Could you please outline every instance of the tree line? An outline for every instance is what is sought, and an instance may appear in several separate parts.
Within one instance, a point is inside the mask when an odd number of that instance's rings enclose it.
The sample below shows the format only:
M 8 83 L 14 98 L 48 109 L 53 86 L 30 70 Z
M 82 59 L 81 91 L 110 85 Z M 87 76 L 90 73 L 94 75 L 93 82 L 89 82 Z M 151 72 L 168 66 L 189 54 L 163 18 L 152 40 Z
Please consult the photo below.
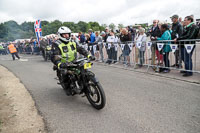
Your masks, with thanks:
M 17 39 L 34 38 L 35 38 L 34 26 L 34 22 L 26 22 L 26 21 L 20 24 L 19 24 L 15 21 L 11 20 L 3 23 L 0 23 L 0 42 L 13 41 Z M 56 20 L 51 22 L 47 21 L 43 21 L 41 22 L 42 28 L 42 34 L 43 36 L 51 34 L 56 34 L 59 27 L 63 26 L 67 26 L 68 27 L 75 33 L 80 32 L 80 31 L 85 33 L 86 32 L 90 29 L 92 29 L 95 31 L 102 31 L 106 29 L 104 28 L 108 26 L 105 24 L 100 25 L 98 22 L 89 22 L 79 21 L 78 23 L 70 22 L 62 22 L 58 20 Z M 117 27 L 112 23 L 109 25 L 110 29 L 114 29 Z M 119 29 L 120 28 L 124 26 L 121 24 L 118 25 Z

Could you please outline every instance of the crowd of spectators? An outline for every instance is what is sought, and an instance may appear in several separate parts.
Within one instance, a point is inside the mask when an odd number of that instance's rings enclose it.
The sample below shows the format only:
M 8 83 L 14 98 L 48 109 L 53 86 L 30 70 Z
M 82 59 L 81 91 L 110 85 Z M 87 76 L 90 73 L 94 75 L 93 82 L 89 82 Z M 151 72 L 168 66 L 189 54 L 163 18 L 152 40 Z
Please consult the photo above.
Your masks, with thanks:
M 104 31 L 94 31 L 90 28 L 87 33 L 79 32 L 77 36 L 74 34 L 71 35 L 72 42 L 73 41 L 87 49 L 94 56 L 95 56 L 97 61 L 104 62 L 110 64 L 114 63 L 115 64 L 121 61 L 127 67 L 131 66 L 131 61 L 130 54 L 134 47 L 135 50 L 134 56 L 135 54 L 134 62 L 139 66 L 137 67 L 142 67 L 145 63 L 145 53 L 147 49 L 146 41 L 152 41 L 151 50 L 151 57 L 148 57 L 151 62 L 151 66 L 156 66 L 157 65 L 162 67 L 153 67 L 153 69 L 157 72 L 162 72 L 166 73 L 170 72 L 170 67 L 182 68 L 184 63 L 184 67 L 186 71 L 181 71 L 183 74 L 183 76 L 190 76 L 193 74 L 191 71 L 193 67 L 192 60 L 192 56 L 195 46 L 193 48 L 189 54 L 184 46 L 180 44 L 195 44 L 195 41 L 191 41 L 179 42 L 179 40 L 195 39 L 199 37 L 200 22 L 196 24 L 194 22 L 194 16 L 191 15 L 184 18 L 184 22 L 178 15 L 173 15 L 171 18 L 172 23 L 171 24 L 159 21 L 160 20 L 153 20 L 152 26 L 145 29 L 141 25 L 136 28 L 129 26 L 116 30 L 112 30 L 106 27 Z M 35 39 L 18 41 L 15 45 L 19 53 L 32 54 L 39 54 L 47 45 L 51 46 L 52 42 L 54 42 L 58 39 L 54 36 L 51 36 L 46 38 L 41 38 L 39 45 Z M 175 63 L 170 65 L 169 54 L 172 50 L 170 46 L 172 44 L 179 44 L 179 46 L 174 53 Z M 7 44 L 0 44 L 0 54 L 8 54 Z M 162 50 L 159 50 L 158 45 L 158 41 L 162 41 L 165 40 Z M 121 55 L 118 55 L 118 48 L 121 47 L 122 53 Z M 166 42 L 167 39 L 170 42 Z
M 5 55 L 9 53 L 8 46 L 10 43 L 14 44 L 19 54 L 31 54 L 40 55 L 40 53 L 41 49 L 47 46 L 47 45 L 51 46 L 53 42 L 54 42 L 58 39 L 57 38 L 53 36 L 51 36 L 44 38 L 44 37 L 40 39 L 40 44 L 38 43 L 36 39 L 23 39 L 17 40 L 14 42 L 0 43 L 0 55 Z
M 78 36 L 79 42 L 78 40 L 79 45 L 83 45 L 88 44 L 88 49 L 92 55 L 96 56 L 97 60 L 110 64 L 114 63 L 118 63 L 119 59 L 116 58 L 119 56 L 120 58 L 126 66 L 131 66 L 130 54 L 134 46 L 135 48 L 135 63 L 137 63 L 139 67 L 142 67 L 145 62 L 146 43 L 148 40 L 152 42 L 151 49 L 151 57 L 148 59 L 151 60 L 151 65 L 153 66 L 157 65 L 161 67 L 153 67 L 156 72 L 170 73 L 170 67 L 182 68 L 184 63 L 184 67 L 186 71 L 181 71 L 183 74 L 183 76 L 190 76 L 194 73 L 191 72 L 192 68 L 192 55 L 195 47 L 195 45 L 190 53 L 188 53 L 185 47 L 179 43 L 179 40 L 194 39 L 198 38 L 200 23 L 194 24 L 194 16 L 191 15 L 184 18 L 184 22 L 178 15 L 173 15 L 171 18 L 172 23 L 171 24 L 157 20 L 153 20 L 153 24 L 148 30 L 138 25 L 137 29 L 130 26 L 128 26 L 115 31 L 111 30 L 107 27 L 104 31 L 98 31 L 94 32 L 91 28 L 87 33 L 84 34 L 80 32 Z M 172 44 L 176 44 L 180 45 L 174 52 L 175 63 L 170 65 L 169 55 L 172 50 L 170 46 Z M 158 45 L 157 46 L 158 41 L 163 42 L 164 44 L 162 50 L 159 50 Z M 184 41 L 183 44 L 187 43 L 188 44 L 195 44 L 195 41 Z M 118 47 L 121 47 L 122 51 L 122 55 L 118 55 Z M 107 60 L 103 55 L 106 53 L 102 50 L 105 45 L 106 50 Z M 132 41 L 132 45 L 128 44 Z M 166 42 L 167 39 L 170 42 Z M 139 42 L 143 42 L 140 45 Z M 136 46 L 138 42 L 139 46 Z

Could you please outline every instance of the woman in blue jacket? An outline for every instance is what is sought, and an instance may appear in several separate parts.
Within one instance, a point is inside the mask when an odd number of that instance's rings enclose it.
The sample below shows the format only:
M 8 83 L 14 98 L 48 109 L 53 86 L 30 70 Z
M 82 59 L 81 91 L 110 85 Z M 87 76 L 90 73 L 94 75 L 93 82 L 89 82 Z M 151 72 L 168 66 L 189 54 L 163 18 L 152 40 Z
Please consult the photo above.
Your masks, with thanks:
M 166 68 L 163 69 L 164 74 L 165 73 L 168 73 L 170 71 L 169 66 L 170 68 L 169 53 L 171 51 L 170 42 L 164 42 L 163 51 L 162 50 L 164 58 L 164 63 Z M 163 24 L 162 26 L 161 24 L 161 29 L 160 29 L 162 33 L 162 36 L 159 38 L 156 39 L 160 41 L 163 40 L 171 40 L 171 34 L 170 32 L 167 24 Z

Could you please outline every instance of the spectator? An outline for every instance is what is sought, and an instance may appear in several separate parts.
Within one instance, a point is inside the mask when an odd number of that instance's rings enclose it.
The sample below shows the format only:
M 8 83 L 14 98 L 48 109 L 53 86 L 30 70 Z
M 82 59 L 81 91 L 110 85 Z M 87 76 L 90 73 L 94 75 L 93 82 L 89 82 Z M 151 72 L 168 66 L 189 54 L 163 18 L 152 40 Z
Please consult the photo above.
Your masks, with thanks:
M 175 38 L 177 38 L 182 35 L 183 31 L 183 28 L 179 21 L 178 22 L 179 16 L 177 15 L 173 15 L 171 18 L 173 23 L 172 26 L 172 31 L 171 36 L 173 41 Z M 178 49 L 174 52 L 175 58 L 175 64 L 171 66 L 174 67 L 178 67 L 178 68 L 182 66 L 178 66 L 180 65 L 179 64 L 181 65 L 182 61 L 181 63 L 181 58 L 179 54 L 179 50 Z
M 41 38 L 40 45 L 40 50 L 42 53 L 43 58 L 45 58 L 45 52 L 47 45 L 48 47 L 48 42 L 45 38 Z M 37 43 L 36 41 L 36 43 L 35 46 Z
M 108 27 L 106 27 L 105 30 L 105 35 L 103 35 L 103 39 L 105 43 L 106 42 L 108 37 L 109 35 L 110 37 L 110 31 Z M 107 56 L 109 56 L 110 50 L 109 48 L 108 50 L 108 43 L 106 43 L 105 49 L 106 47 Z M 109 63 L 109 60 L 107 60 L 106 63 Z
M 139 34 L 140 34 L 137 39 L 137 42 L 142 42 L 141 47 L 140 47 L 138 56 L 140 60 L 140 62 L 139 66 L 142 67 L 144 63 L 145 59 L 144 61 L 144 55 L 146 48 L 146 40 L 147 38 L 145 32 L 144 34 L 145 30 L 146 29 L 142 28 L 140 29 L 139 30 Z
M 170 68 L 169 53 L 171 51 L 170 42 L 166 42 L 163 47 L 162 53 L 164 57 L 165 68 L 161 69 L 161 71 L 165 72 L 163 73 L 168 73 L 170 71 L 169 66 Z M 171 36 L 168 25 L 166 24 L 162 24 L 161 27 L 162 36 L 160 38 L 158 37 L 159 38 L 156 37 L 157 40 L 171 40 Z
M 89 29 L 88 34 L 89 32 L 90 38 L 90 46 L 93 46 L 94 45 L 95 39 L 95 35 L 92 30 L 93 29 Z M 93 56 L 94 56 L 94 54 L 93 47 L 92 47 L 91 51 L 90 51 Z
M 180 16 L 178 20 L 179 22 L 180 24 L 182 22 L 182 18 Z
M 116 63 L 117 61 L 117 50 L 115 50 L 115 45 L 116 45 L 118 41 L 118 37 L 115 36 L 113 31 L 111 29 L 110 33 L 110 37 L 109 35 L 107 39 L 108 47 L 108 48 L 110 51 L 108 55 L 108 62 L 107 60 L 108 64 L 109 64 L 113 63 L 111 62 Z
M 79 40 L 75 35 L 71 35 L 71 37 L 72 41 L 74 41 L 78 46 L 79 44 Z
M 0 56 L 2 54 L 3 56 L 4 52 L 4 49 L 1 43 L 0 45 Z
M 192 55 L 195 48 L 195 41 L 186 41 L 182 43 L 185 44 L 194 44 L 194 46 L 191 52 L 189 53 L 187 53 L 187 51 L 184 46 L 185 45 L 181 45 L 181 55 L 182 61 L 184 61 L 185 66 L 185 70 L 188 70 L 186 71 L 181 71 L 181 73 L 185 73 L 182 75 L 185 77 L 191 76 L 193 75 L 192 70 L 193 68 Z M 193 18 L 190 16 L 186 16 L 184 20 L 184 24 L 186 25 L 184 32 L 179 38 L 173 40 L 175 41 L 179 40 L 196 39 L 199 31 L 198 25 L 197 27 L 194 23 L 194 22 Z
M 84 44 L 86 40 L 84 34 L 81 33 L 83 32 L 79 32 L 79 39 L 81 44 L 83 45 Z
M 110 33 L 110 31 L 108 27 L 106 27 L 105 30 L 106 35 L 109 35 Z M 107 39 L 107 38 L 106 37 L 106 39 Z
M 85 34 L 86 40 L 87 45 L 89 42 L 90 44 L 91 38 L 90 40 L 90 35 L 89 34 Z
M 128 45 L 128 41 L 131 41 L 131 34 L 127 32 L 129 31 L 126 30 L 126 28 L 123 28 L 121 33 L 120 38 L 121 43 L 125 43 L 127 45 L 124 46 L 124 50 L 122 51 L 123 53 L 123 57 L 124 55 L 125 62 L 127 66 L 130 66 L 130 56 L 129 55 L 131 51 Z
M 162 66 L 163 64 L 163 52 L 158 50 L 157 43 L 156 45 L 156 50 L 155 50 L 157 61 L 157 65 Z M 159 20 L 158 26 L 160 30 L 161 33 L 161 26 L 165 23 L 160 21 Z M 159 72 L 160 70 L 158 67 L 155 71 Z M 168 27 L 169 27 L 169 26 L 168 25 Z M 161 36 L 160 35 L 160 37 L 161 37 Z
M 200 39 L 200 21 L 198 21 L 197 26 L 199 30 L 197 37 L 197 39 Z
M 96 40 L 95 43 L 97 43 L 97 44 L 99 51 L 97 54 L 97 58 L 99 61 L 99 52 L 101 57 L 100 62 L 104 62 L 103 51 L 103 41 L 102 36 L 99 35 L 99 32 L 96 32 L 95 35 L 96 35 L 95 40 Z M 106 33 L 104 32 L 102 32 L 101 35 Z
M 150 37 L 152 41 L 153 41 L 155 37 L 160 37 L 161 35 L 160 28 L 159 30 L 158 23 L 159 21 L 158 20 L 154 20 L 153 23 L 152 29 L 151 27 L 149 34 L 150 32 Z M 155 43 L 154 41 L 152 44 L 151 50 L 152 52 L 151 57 L 152 61 L 151 64 L 154 65 L 155 65 L 155 53 L 157 45 L 156 41 Z

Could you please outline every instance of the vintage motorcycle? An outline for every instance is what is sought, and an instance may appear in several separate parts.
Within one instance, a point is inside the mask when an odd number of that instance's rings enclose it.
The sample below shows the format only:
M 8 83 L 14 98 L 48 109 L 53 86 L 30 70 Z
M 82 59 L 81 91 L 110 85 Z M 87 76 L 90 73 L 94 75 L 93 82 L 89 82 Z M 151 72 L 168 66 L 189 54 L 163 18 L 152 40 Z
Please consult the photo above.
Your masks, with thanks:
M 51 46 L 46 46 L 45 51 L 44 49 L 43 57 L 45 61 L 51 60 Z
M 58 78 L 60 83 L 59 83 L 66 92 L 67 95 L 69 96 L 69 95 L 73 96 L 77 94 L 82 94 L 87 97 L 88 100 L 93 107 L 98 110 L 103 109 L 106 103 L 106 97 L 103 88 L 100 83 L 95 76 L 95 74 L 88 70 L 92 67 L 93 63 L 87 58 L 81 58 L 83 59 L 78 59 L 68 64 L 66 68 L 62 68 L 58 69 L 55 65 L 53 70 L 57 70 Z

